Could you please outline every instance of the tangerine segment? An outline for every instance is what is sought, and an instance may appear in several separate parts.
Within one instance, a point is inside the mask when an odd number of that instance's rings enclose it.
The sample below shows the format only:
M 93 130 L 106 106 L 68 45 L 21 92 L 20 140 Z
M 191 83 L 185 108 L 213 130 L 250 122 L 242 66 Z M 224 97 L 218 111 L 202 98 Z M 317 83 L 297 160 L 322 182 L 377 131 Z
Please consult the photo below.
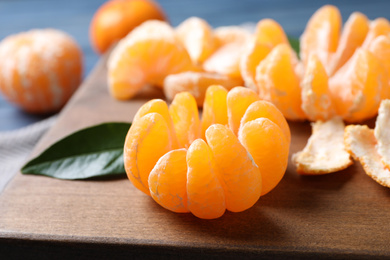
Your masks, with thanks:
M 312 124 L 312 134 L 303 150 L 293 154 L 292 159 L 297 168 L 297 172 L 303 175 L 317 175 L 330 173 L 342 170 L 352 164 L 349 153 L 345 151 L 344 140 L 344 124 L 341 118 L 335 117 L 327 121 L 318 121 Z
M 240 125 L 241 119 L 245 113 L 250 104 L 260 99 L 256 92 L 248 88 L 242 87 L 234 87 L 227 95 L 227 106 L 228 120 L 229 126 L 235 135 L 237 136 Z
M 245 210 L 253 206 L 259 198 L 261 193 L 262 181 L 259 169 L 248 152 L 246 150 L 241 144 L 238 139 L 228 127 L 218 124 L 213 124 L 206 131 L 206 139 L 213 153 L 217 166 L 221 172 L 225 190 L 226 207 L 229 211 L 238 212 Z
M 353 54 L 357 48 L 361 46 L 366 37 L 369 30 L 369 21 L 367 17 L 363 14 L 359 12 L 353 12 L 350 16 L 346 22 L 343 29 L 337 49 L 330 62 L 328 71 L 329 75 L 333 75 L 340 67 L 346 63 Z
M 203 64 L 203 69 L 208 72 L 218 73 L 233 78 L 241 78 L 241 74 L 240 72 L 239 65 L 243 48 L 243 44 L 239 42 L 233 42 L 224 45 L 216 50 Z
M 335 105 L 336 113 L 344 118 L 343 119 L 349 122 L 358 122 L 375 116 L 378 110 L 381 99 L 387 98 L 389 96 L 387 72 L 379 59 L 370 52 L 363 49 L 358 49 L 350 60 L 330 79 L 329 84 L 330 91 Z
M 295 72 L 293 63 L 296 59 L 295 54 L 287 44 L 280 44 L 274 48 L 264 60 L 260 62 L 256 70 L 256 83 L 258 87 L 260 98 L 267 100 L 275 104 L 277 108 L 281 111 L 286 118 L 292 120 L 300 120 L 305 118 L 305 115 L 301 107 L 301 95 L 300 80 Z
M 383 186 L 390 188 L 390 170 L 385 167 L 381 160 L 382 158 L 378 153 L 376 148 L 377 142 L 373 130 L 369 129 L 366 125 L 348 125 L 345 130 L 344 140 L 347 151 L 353 156 L 355 160 L 359 160 L 365 171 L 367 175 Z
M 288 39 L 282 27 L 275 20 L 271 19 L 262 19 L 257 23 L 254 35 L 255 38 L 257 43 L 263 44 L 270 48 L 271 49 L 276 46 L 283 43 L 288 44 Z
M 340 13 L 337 7 L 330 5 L 325 5 L 316 11 L 312 16 L 308 22 L 303 34 L 300 38 L 300 50 L 301 60 L 306 64 L 308 60 L 310 52 L 314 52 L 318 56 L 323 64 L 328 64 L 329 54 L 336 52 L 339 40 L 339 37 L 342 21 Z
M 236 42 L 243 44 L 245 44 L 251 37 L 251 33 L 247 30 L 240 26 L 221 26 L 223 27 L 219 27 L 214 30 L 214 36 L 217 42 L 217 45 L 220 47 L 229 43 Z
M 164 83 L 164 93 L 168 100 L 172 100 L 176 94 L 186 91 L 192 94 L 196 100 L 198 106 L 202 107 L 205 98 L 205 94 L 208 87 L 212 85 L 221 85 L 229 90 L 234 87 L 238 85 L 242 85 L 243 83 L 242 79 L 238 78 L 231 78 L 225 75 L 215 73 L 203 72 L 194 72 L 190 71 L 176 74 L 169 75 L 165 78 Z
M 388 20 L 384 18 L 378 18 L 376 19 L 370 23 L 369 30 L 364 41 L 362 45 L 363 48 L 367 49 L 370 45 L 378 36 L 383 35 L 387 36 L 390 32 L 390 24 Z
M 130 128 L 125 140 L 124 149 L 124 165 L 128 177 L 135 187 L 147 194 L 150 195 L 148 183 L 148 178 L 151 171 L 160 157 L 172 149 L 172 143 L 170 134 L 170 130 L 163 116 L 157 113 L 149 113 L 135 121 Z
M 269 119 L 265 118 L 258 118 L 244 124 L 239 133 L 239 140 L 251 155 L 254 161 L 260 170 L 262 179 L 262 185 L 261 196 L 266 194 L 273 189 L 274 189 L 283 177 L 287 167 L 289 151 L 289 143 L 280 127 Z
M 188 148 L 192 142 L 201 136 L 201 127 L 199 118 L 197 105 L 195 99 L 190 93 L 186 92 L 181 92 L 175 96 L 169 108 L 170 115 L 171 115 L 179 143 L 180 146 L 183 147 Z
M 263 100 L 259 100 L 252 103 L 247 109 L 241 120 L 240 125 L 240 129 L 248 122 L 255 120 L 259 118 L 267 118 L 280 127 L 287 141 L 287 146 L 289 146 L 291 139 L 291 135 L 289 126 L 286 120 L 281 112 L 271 103 L 267 101 Z
M 191 58 L 195 64 L 201 63 L 213 53 L 216 47 L 217 42 L 214 37 L 212 28 L 210 26 L 206 21 L 200 18 L 196 17 L 190 17 L 184 21 L 178 26 L 176 30 L 176 34 L 180 40 L 186 48 Z
M 216 165 L 214 157 L 209 147 L 203 139 L 197 139 L 190 146 L 187 153 L 187 164 L 188 168 L 187 175 L 187 186 L 188 208 L 195 216 L 204 219 L 212 219 L 220 217 L 224 214 L 226 207 L 224 190 L 222 186 L 220 172 Z
M 390 76 L 390 35 L 380 35 L 372 41 L 368 49 L 371 52 L 378 58 L 379 58 L 383 66 L 386 68 L 388 76 Z
M 129 99 L 138 93 L 145 85 L 150 84 L 162 87 L 164 78 L 168 75 L 193 69 L 194 66 L 188 53 L 182 44 L 175 38 L 175 34 L 172 28 L 165 22 L 152 20 L 144 23 L 135 29 L 123 39 L 119 43 L 112 52 L 108 61 L 108 82 L 110 94 L 117 99 Z
M 258 92 L 258 88 L 255 82 L 256 68 L 261 61 L 271 52 L 271 48 L 264 44 L 256 42 L 254 38 L 254 40 L 250 41 L 244 50 L 240 62 L 240 71 L 243 78 L 246 86 L 254 91 Z
M 205 138 L 205 132 L 210 125 L 215 124 L 219 124 L 226 125 L 228 124 L 227 105 L 227 99 L 228 91 L 223 87 L 219 85 L 212 85 L 207 89 L 203 107 L 201 126 L 202 124 L 202 138 Z
M 307 117 L 310 121 L 314 121 L 321 120 L 325 121 L 331 118 L 334 114 L 334 110 L 328 83 L 328 76 L 323 65 L 319 59 L 315 54 L 311 54 L 308 61 L 303 79 L 301 82 L 302 94 L 301 92 L 302 102 L 302 109 L 305 113 Z
M 386 167 L 390 170 L 390 130 L 389 132 L 390 126 L 390 100 L 386 99 L 381 102 L 380 107 L 378 111 L 378 116 L 376 122 L 374 133 L 378 143 L 377 148 L 378 154 L 382 156 L 382 161 Z
M 150 193 L 153 199 L 159 204 L 165 208 L 174 212 L 181 213 L 189 212 L 187 204 L 187 190 L 186 186 L 187 180 L 187 165 L 186 160 L 187 152 L 185 148 L 170 151 L 161 157 L 156 164 L 150 173 L 148 180 Z

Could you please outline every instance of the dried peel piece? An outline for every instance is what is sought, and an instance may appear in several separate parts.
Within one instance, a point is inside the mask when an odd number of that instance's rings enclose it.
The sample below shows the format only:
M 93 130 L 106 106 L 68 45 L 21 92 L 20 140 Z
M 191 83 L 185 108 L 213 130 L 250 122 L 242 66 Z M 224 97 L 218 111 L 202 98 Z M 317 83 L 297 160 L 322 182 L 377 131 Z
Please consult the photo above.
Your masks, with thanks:
M 390 126 L 390 100 L 386 99 L 381 102 L 380 107 L 378 111 L 378 116 L 376 120 L 376 126 L 375 124 L 374 134 L 377 140 L 377 150 L 378 154 L 382 157 L 382 161 L 385 166 L 390 170 L 390 130 L 389 132 Z
M 346 150 L 352 155 L 355 160 L 359 160 L 363 168 L 367 175 L 368 175 L 377 182 L 382 185 L 390 188 L 390 172 L 384 165 L 381 160 L 381 157 L 376 149 L 377 145 L 377 141 L 374 134 L 374 130 L 370 129 L 365 125 L 350 125 L 345 128 L 345 135 L 344 139 Z
M 349 154 L 344 147 L 344 124 L 341 118 L 335 117 L 327 121 L 318 121 L 312 124 L 312 134 L 309 139 L 307 144 L 303 150 L 292 155 L 292 160 L 297 168 L 297 172 L 304 175 L 317 175 L 330 173 L 342 170 L 353 164 Z

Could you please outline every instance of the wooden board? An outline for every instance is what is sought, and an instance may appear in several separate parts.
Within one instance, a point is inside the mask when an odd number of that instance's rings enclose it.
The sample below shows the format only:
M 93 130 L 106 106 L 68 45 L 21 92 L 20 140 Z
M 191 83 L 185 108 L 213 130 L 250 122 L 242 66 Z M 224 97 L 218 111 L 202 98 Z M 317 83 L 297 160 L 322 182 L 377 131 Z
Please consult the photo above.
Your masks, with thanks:
M 334 258 L 384 256 L 390 257 L 390 190 L 379 185 L 366 175 L 358 163 L 341 172 L 322 176 L 299 176 L 290 162 L 285 176 L 277 188 L 262 198 L 250 209 L 241 213 L 227 213 L 221 218 L 214 220 L 201 220 L 190 214 L 176 214 L 163 209 L 150 198 L 134 188 L 127 179 L 104 181 L 67 181 L 38 176 L 17 175 L 0 196 L 0 255 L 12 258 L 18 256 L 71 257 L 100 259 L 113 257 L 122 258 L 134 257 L 141 258 L 190 258 L 216 257 L 235 258 L 239 256 L 272 258 L 276 257 L 319 258 Z M 55 125 L 44 137 L 33 152 L 33 156 L 58 139 L 80 128 L 106 121 L 130 121 L 138 108 L 146 100 L 141 96 L 128 102 L 119 102 L 111 98 L 107 92 L 105 62 L 103 59 L 63 111 Z M 303 148 L 310 133 L 310 124 L 306 123 L 290 123 L 292 134 L 291 154 Z M 160 92 L 148 93 L 148 97 L 160 97 Z

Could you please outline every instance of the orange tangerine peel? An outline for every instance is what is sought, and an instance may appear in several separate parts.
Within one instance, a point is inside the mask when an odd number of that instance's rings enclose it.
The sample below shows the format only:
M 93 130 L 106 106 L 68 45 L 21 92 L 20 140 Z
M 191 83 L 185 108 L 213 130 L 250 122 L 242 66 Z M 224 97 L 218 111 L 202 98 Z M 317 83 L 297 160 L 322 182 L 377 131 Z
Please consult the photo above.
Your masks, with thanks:
M 390 114 L 390 99 L 382 100 L 378 113 L 378 118 L 377 116 L 374 132 L 374 134 L 377 140 L 377 150 L 379 155 L 381 155 L 383 164 L 390 170 Z
M 354 159 L 359 161 L 367 175 L 377 182 L 381 185 L 390 188 L 390 170 L 382 163 L 382 158 L 378 152 L 377 148 L 377 139 L 375 138 L 374 131 L 365 125 L 350 125 L 346 127 L 344 140 L 347 151 L 352 155 Z
M 292 159 L 293 163 L 296 164 L 297 172 L 303 175 L 317 175 L 335 172 L 345 169 L 352 164 L 349 153 L 345 150 L 344 143 L 344 124 L 341 118 L 335 117 L 327 121 L 318 121 L 312 124 L 312 134 L 303 150 L 293 154 Z
M 240 87 L 234 88 L 229 92 L 221 86 L 215 85 L 207 89 L 204 107 L 206 112 L 200 120 L 194 98 L 188 91 L 177 94 L 169 108 L 170 119 L 166 117 L 167 107 L 158 100 L 150 101 L 140 108 L 126 137 L 124 148 L 124 157 L 126 173 L 134 186 L 152 197 L 159 204 L 169 210 L 176 212 L 191 212 L 197 217 L 207 219 L 219 218 L 225 211 L 238 212 L 248 209 L 256 203 L 260 197 L 275 188 L 284 175 L 288 163 L 289 141 L 287 133 L 288 127 L 277 108 L 268 103 L 262 105 L 267 110 L 263 113 L 252 113 L 242 125 L 238 124 L 238 136 L 231 129 L 228 110 L 240 102 L 229 103 L 229 93 L 234 92 L 234 99 L 245 98 L 248 94 L 239 94 L 250 89 Z M 258 99 L 253 99 L 251 103 L 246 100 L 243 104 L 248 107 Z M 179 147 L 175 146 L 176 138 L 179 142 Z M 243 115 L 245 111 L 238 113 Z

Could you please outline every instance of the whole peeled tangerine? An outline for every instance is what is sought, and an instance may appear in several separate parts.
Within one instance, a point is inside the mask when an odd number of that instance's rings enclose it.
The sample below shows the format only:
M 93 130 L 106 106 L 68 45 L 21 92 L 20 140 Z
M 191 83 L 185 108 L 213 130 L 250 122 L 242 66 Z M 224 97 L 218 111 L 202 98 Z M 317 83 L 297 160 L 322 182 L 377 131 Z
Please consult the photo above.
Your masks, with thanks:
M 38 29 L 9 36 L 3 39 L 0 43 L 0 90 L 7 99 L 29 113 L 48 113 L 55 112 L 61 109 L 78 87 L 82 79 L 82 53 L 76 42 L 67 34 L 58 30 L 52 29 Z

